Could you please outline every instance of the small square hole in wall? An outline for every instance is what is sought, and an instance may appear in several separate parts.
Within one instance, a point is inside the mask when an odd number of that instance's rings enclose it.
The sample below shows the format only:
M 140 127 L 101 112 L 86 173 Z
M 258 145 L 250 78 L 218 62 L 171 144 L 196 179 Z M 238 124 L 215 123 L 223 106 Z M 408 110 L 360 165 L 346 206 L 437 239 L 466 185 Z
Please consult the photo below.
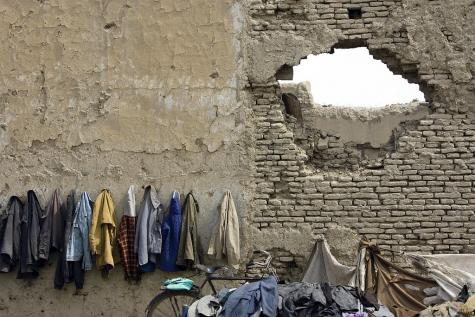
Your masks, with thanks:
M 361 8 L 348 8 L 348 11 L 349 19 L 361 19 L 362 17 L 362 13 Z

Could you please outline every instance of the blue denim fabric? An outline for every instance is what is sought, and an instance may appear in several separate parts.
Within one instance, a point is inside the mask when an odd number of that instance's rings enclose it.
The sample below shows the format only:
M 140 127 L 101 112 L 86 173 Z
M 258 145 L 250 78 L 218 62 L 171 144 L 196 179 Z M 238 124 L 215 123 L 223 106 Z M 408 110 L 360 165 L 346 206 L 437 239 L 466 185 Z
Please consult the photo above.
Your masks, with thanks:
M 80 201 L 77 206 L 75 211 L 71 234 L 67 245 L 66 258 L 67 261 L 80 261 L 82 258 L 82 268 L 85 270 L 92 270 L 92 261 L 89 244 L 89 231 L 92 219 L 92 209 L 93 203 L 88 194 L 85 191 L 81 196 Z
M 162 244 L 160 260 L 160 269 L 167 272 L 172 272 L 180 270 L 176 264 L 180 238 L 182 217 L 179 193 L 175 191 L 172 195 L 169 211 L 165 216 L 162 225 Z
M 269 277 L 260 281 L 247 284 L 238 288 L 230 294 L 224 305 L 224 311 L 218 316 L 227 317 L 247 317 L 251 316 L 259 310 L 262 309 L 260 316 L 271 317 L 275 317 L 277 314 L 278 299 L 277 282 L 274 277 Z

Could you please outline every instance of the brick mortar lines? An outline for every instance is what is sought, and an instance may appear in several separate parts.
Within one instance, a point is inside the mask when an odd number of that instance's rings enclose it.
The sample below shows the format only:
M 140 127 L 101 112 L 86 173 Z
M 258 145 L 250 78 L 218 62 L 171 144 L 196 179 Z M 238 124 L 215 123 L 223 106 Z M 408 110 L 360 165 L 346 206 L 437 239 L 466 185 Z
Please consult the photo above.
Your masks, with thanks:
M 310 0 L 306 1 L 292 0 L 269 0 L 264 3 L 259 0 L 255 0 L 250 3 L 249 12 L 252 20 L 250 34 L 252 38 L 259 39 L 266 35 L 278 32 L 283 32 L 293 35 L 303 34 L 310 26 L 321 24 L 325 25 L 339 34 L 340 41 L 362 41 L 377 59 L 382 59 L 394 73 L 404 75 L 409 81 L 431 86 L 438 85 L 449 85 L 452 81 L 451 73 L 446 69 L 424 65 L 417 65 L 412 61 L 404 58 L 404 51 L 409 43 L 407 31 L 404 27 L 398 29 L 386 30 L 387 34 L 381 34 L 382 28 L 392 16 L 392 12 L 402 8 L 402 1 L 340 0 Z M 348 8 L 360 8 L 362 13 L 361 19 L 348 19 Z M 443 33 L 449 42 L 454 42 L 454 34 L 450 31 L 444 28 Z M 378 55 L 381 50 L 390 50 L 392 57 L 386 54 Z M 400 60 L 400 66 L 394 63 Z
M 375 58 L 382 59 L 395 74 L 401 74 L 411 82 L 418 82 L 428 95 L 432 113 L 408 125 L 402 124 L 392 150 L 384 149 L 381 169 L 366 169 L 355 151 L 355 146 L 339 142 L 337 135 L 328 134 L 329 149 L 315 149 L 313 155 L 306 154 L 305 137 L 295 132 L 295 120 L 287 120 L 280 97 L 281 91 L 275 79 L 264 82 L 250 82 L 249 90 L 254 118 L 256 147 L 255 172 L 256 192 L 254 198 L 253 225 L 260 231 L 295 229 L 303 231 L 310 226 L 313 235 L 321 235 L 336 225 L 353 229 L 360 235 L 376 241 L 384 248 L 396 251 L 434 253 L 475 253 L 475 115 L 446 103 L 430 100 L 434 96 L 440 98 L 447 87 L 454 88 L 455 84 L 450 72 L 442 66 L 431 61 L 408 59 L 411 44 L 404 23 L 399 23 L 402 1 L 334 0 L 316 1 L 316 0 L 251 1 L 248 9 L 251 17 L 249 36 L 258 41 L 274 34 L 308 37 L 307 30 L 317 24 L 325 25 L 337 34 L 340 43 L 356 40 L 368 48 Z M 294 277 L 300 275 L 308 252 L 285 249 L 277 245 L 273 250 L 276 268 L 283 277 Z M 350 20 L 347 15 L 348 7 L 359 7 L 362 11 L 362 20 Z M 446 28 L 440 28 L 450 44 L 455 36 Z M 326 172 L 316 169 L 325 166 L 329 168 Z M 402 258 L 395 256 L 394 261 L 403 262 Z M 353 166 L 354 170 L 347 170 L 348 166 Z
M 281 227 L 296 228 L 310 224 L 314 234 L 323 234 L 335 224 L 352 228 L 368 238 L 377 240 L 382 247 L 404 252 L 455 253 L 473 253 L 475 241 L 475 192 L 474 188 L 475 172 L 475 114 L 431 114 L 419 122 L 413 130 L 409 130 L 397 140 L 398 149 L 383 160 L 383 169 L 374 170 L 366 169 L 338 174 L 327 172 L 314 173 L 307 168 L 306 155 L 293 143 L 293 133 L 286 127 L 280 105 L 264 97 L 267 93 L 257 93 L 255 97 L 256 103 L 253 108 L 257 120 L 256 139 L 257 147 L 255 180 L 257 184 L 256 207 L 253 223 L 262 230 Z M 282 269 L 291 255 L 285 254 L 285 261 L 278 266 Z

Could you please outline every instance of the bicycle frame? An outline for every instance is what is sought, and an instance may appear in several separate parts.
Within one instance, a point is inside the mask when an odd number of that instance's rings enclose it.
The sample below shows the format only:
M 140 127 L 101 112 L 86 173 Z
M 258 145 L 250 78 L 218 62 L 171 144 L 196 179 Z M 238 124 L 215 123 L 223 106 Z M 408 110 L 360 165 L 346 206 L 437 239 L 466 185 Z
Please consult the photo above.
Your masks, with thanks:
M 200 293 L 200 295 L 203 289 L 206 284 L 210 284 L 209 285 L 214 295 L 218 294 L 217 293 L 216 289 L 213 283 L 213 281 L 217 281 L 221 280 L 226 281 L 258 281 L 262 279 L 261 277 L 255 277 L 257 278 L 251 277 L 230 277 L 215 275 L 210 274 L 206 274 L 206 277 L 202 284 L 199 286 Z

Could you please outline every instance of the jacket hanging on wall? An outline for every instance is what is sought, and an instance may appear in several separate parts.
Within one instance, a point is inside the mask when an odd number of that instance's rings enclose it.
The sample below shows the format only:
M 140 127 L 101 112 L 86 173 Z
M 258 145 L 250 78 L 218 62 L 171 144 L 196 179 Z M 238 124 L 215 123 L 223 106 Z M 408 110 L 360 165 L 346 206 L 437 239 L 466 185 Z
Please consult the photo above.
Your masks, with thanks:
M 39 241 L 39 259 L 41 263 L 47 262 L 49 258 L 50 250 L 52 245 L 52 241 L 53 221 L 55 216 L 59 211 L 60 206 L 59 193 L 59 189 L 56 189 L 53 193 L 51 198 L 47 205 L 41 218 L 41 229 Z
M 89 235 L 89 239 L 92 253 L 96 256 L 96 264 L 97 268 L 105 272 L 107 272 L 114 267 L 113 252 L 113 245 L 115 244 L 116 234 L 115 213 L 115 209 L 111 194 L 109 190 L 103 189 L 96 199 L 92 216 L 92 222 Z
M 2 221 L 2 228 L 0 231 L 0 272 L 10 272 L 19 260 L 20 250 L 21 216 L 23 212 L 23 204 L 17 196 L 12 196 L 9 200 L 6 212 Z
M 18 279 L 23 279 L 36 278 L 38 275 L 38 263 L 39 257 L 38 246 L 41 228 L 40 218 L 43 213 L 42 209 L 34 192 L 31 189 L 27 194 L 27 200 L 21 216 L 20 254 L 20 267 L 17 276 Z
M 162 227 L 163 242 L 162 243 L 162 250 L 160 258 L 160 269 L 167 272 L 173 272 L 179 270 L 178 266 L 176 265 L 179 245 L 180 241 L 181 225 L 182 220 L 181 215 L 180 197 L 178 192 L 174 190 L 172 196 L 168 213 L 165 215 Z
M 59 213 L 57 213 L 53 220 L 53 227 L 57 227 L 58 231 L 54 235 L 55 238 L 53 242 L 58 251 L 57 265 L 56 267 L 54 279 L 54 286 L 57 290 L 63 288 L 64 284 L 73 281 L 73 267 L 72 262 L 68 262 L 66 258 L 66 252 L 68 245 L 71 232 L 76 203 L 75 200 L 75 192 L 71 191 L 66 200 L 66 203 L 62 205 Z M 82 284 L 78 279 L 76 285 L 77 286 L 81 286 Z
M 84 281 L 85 270 L 92 270 L 92 261 L 89 243 L 89 233 L 91 222 L 93 204 L 87 192 L 82 193 L 82 194 L 79 202 L 75 209 L 74 216 L 71 227 L 66 252 L 66 259 L 68 263 L 71 275 L 74 280 L 77 289 L 83 289 Z
M 199 206 L 192 193 L 189 193 L 186 197 L 183 209 L 183 215 L 179 247 L 177 260 L 177 264 L 183 266 L 191 266 L 201 263 L 200 256 L 200 248 L 198 236 L 198 221 Z
M 234 202 L 230 191 L 226 191 L 223 201 L 220 207 L 218 223 L 213 230 L 210 241 L 208 250 L 208 254 L 219 260 L 224 258 L 227 260 L 227 264 L 232 266 L 237 269 L 239 267 L 240 255 L 240 247 L 239 226 L 238 217 Z
M 135 197 L 135 188 L 132 184 L 127 193 L 127 202 L 126 209 L 123 215 L 119 226 L 118 245 L 120 252 L 120 257 L 122 265 L 124 269 L 124 277 L 128 280 L 138 280 L 140 277 L 138 267 L 138 262 L 137 255 L 134 251 L 134 242 L 136 230 L 136 222 Z
M 55 250 L 59 250 L 63 248 L 64 240 L 64 223 L 62 220 L 63 213 L 62 212 L 63 205 L 60 196 L 60 190 L 56 189 L 54 192 L 52 197 L 49 203 L 48 207 L 53 209 L 52 218 L 51 242 L 51 247 Z
M 142 272 L 152 272 L 155 270 L 162 247 L 162 233 L 161 228 L 163 220 L 163 207 L 158 198 L 157 192 L 154 187 L 149 185 L 145 189 L 137 221 L 134 245 L 134 249 L 138 256 L 138 263 Z
M 89 241 L 89 234 L 92 218 L 92 206 L 93 204 L 87 192 L 82 192 L 79 203 L 75 209 L 71 232 L 68 238 L 69 239 L 66 252 L 66 261 L 73 262 L 81 261 L 81 265 L 84 270 L 91 270 L 92 266 L 92 262 Z

